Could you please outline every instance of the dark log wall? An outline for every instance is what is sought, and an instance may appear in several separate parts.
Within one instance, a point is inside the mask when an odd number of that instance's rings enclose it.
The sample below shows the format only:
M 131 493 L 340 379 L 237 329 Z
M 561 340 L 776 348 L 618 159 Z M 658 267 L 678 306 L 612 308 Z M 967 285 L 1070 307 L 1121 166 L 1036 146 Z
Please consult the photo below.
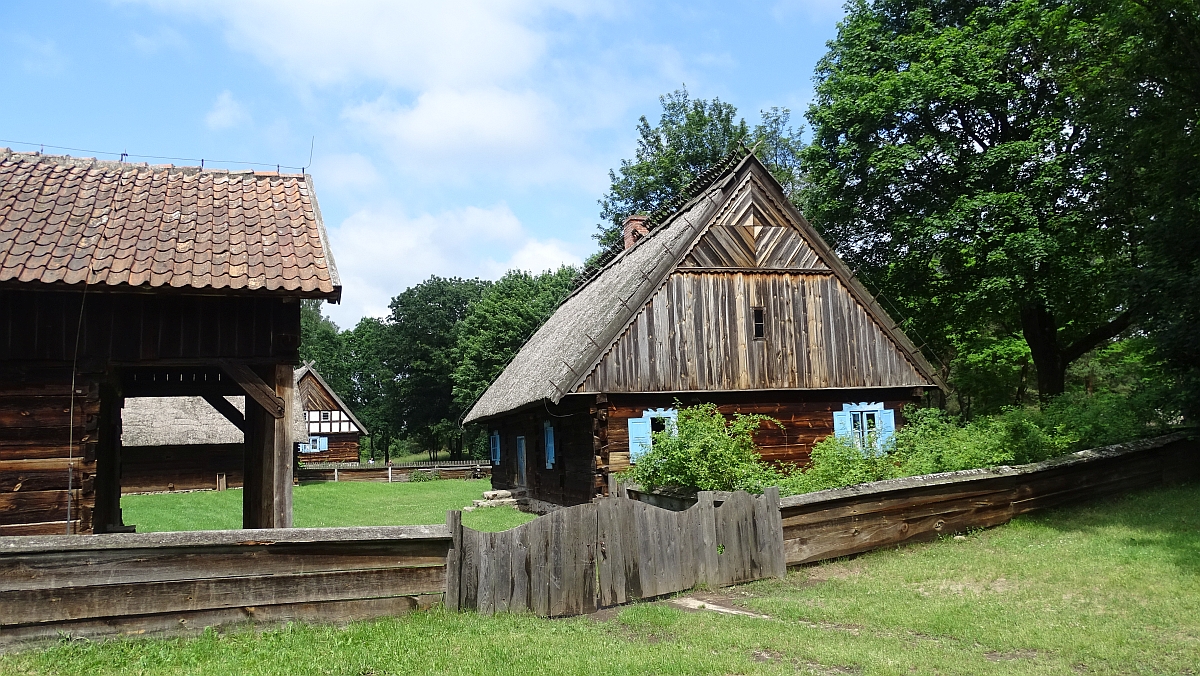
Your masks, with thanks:
M 679 403 L 686 406 L 709 402 L 717 404 L 721 412 L 727 416 L 737 413 L 766 415 L 781 421 L 783 430 L 766 423 L 754 437 L 763 459 L 778 463 L 787 462 L 802 466 L 807 463 L 813 445 L 833 433 L 833 411 L 840 411 L 844 403 L 883 402 L 885 407 L 896 410 L 897 425 L 903 424 L 902 408 L 919 400 L 920 390 L 916 388 L 888 388 L 882 389 L 772 392 L 768 391 L 700 394 L 695 393 L 610 395 L 607 411 L 607 444 L 597 462 L 602 468 L 614 472 L 628 468 L 628 419 L 641 417 L 646 409 L 673 408 Z
M 95 378 L 77 377 L 75 385 L 73 429 L 71 425 L 71 375 L 69 370 L 5 368 L 0 364 L 0 535 L 36 535 L 92 532 L 95 503 L 96 463 L 101 402 L 99 381 Z
M 183 360 L 217 358 L 276 360 L 295 363 L 298 358 L 300 313 L 298 299 L 160 294 L 107 293 L 93 290 L 87 294 L 77 356 L 75 352 L 76 330 L 80 321 L 81 292 L 48 292 L 0 290 L 0 360 L 82 361 L 149 362 L 160 360 Z
M 203 444 L 205 445 L 123 447 L 121 467 L 121 493 L 149 492 L 158 491 L 215 489 L 217 473 L 225 474 L 228 488 L 242 487 L 245 444 Z
M 558 406 L 544 406 L 512 414 L 488 423 L 488 430 L 499 430 L 501 437 L 501 464 L 492 468 L 492 484 L 494 488 L 518 488 L 517 465 L 517 436 L 526 438 L 527 496 L 536 500 L 562 505 L 572 505 L 588 502 L 602 490 L 602 478 L 597 473 L 593 422 L 596 409 L 593 397 L 570 397 Z M 549 419 L 555 429 L 556 461 L 552 469 L 546 469 L 543 423 Z
M 114 293 L 94 288 L 85 295 L 80 291 L 37 291 L 7 287 L 0 289 L 0 535 L 65 533 L 69 531 L 79 533 L 122 531 L 120 507 L 122 452 L 120 445 L 120 409 L 122 396 L 162 396 L 241 393 L 232 379 L 222 375 L 218 359 L 230 359 L 259 364 L 266 374 L 284 367 L 291 392 L 291 364 L 298 360 L 300 304 L 297 298 L 161 293 Z M 76 374 L 75 429 L 69 432 L 72 369 Z M 277 453 L 290 471 L 291 451 L 288 439 L 286 453 Z M 76 459 L 68 461 L 69 439 Z M 176 468 L 164 463 L 161 476 Z M 68 495 L 68 464 L 73 468 Z
M 926 385 L 927 381 L 834 275 L 815 272 L 804 274 L 774 271 L 688 272 L 682 268 L 671 275 L 576 391 L 583 392 L 719 391 L 755 389 L 893 387 Z M 754 339 L 754 307 L 764 308 L 764 338 Z
M 298 456 L 301 462 L 327 462 L 342 463 L 359 462 L 360 456 L 360 435 L 356 433 L 335 433 L 321 435 L 329 438 L 328 450 L 314 453 L 303 453 Z

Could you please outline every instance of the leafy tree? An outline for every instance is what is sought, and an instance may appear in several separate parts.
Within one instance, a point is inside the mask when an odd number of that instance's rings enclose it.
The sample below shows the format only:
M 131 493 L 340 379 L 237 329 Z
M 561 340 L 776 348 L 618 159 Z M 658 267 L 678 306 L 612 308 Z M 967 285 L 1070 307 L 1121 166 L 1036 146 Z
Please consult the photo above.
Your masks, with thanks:
M 352 370 L 352 385 L 344 399 L 370 432 L 370 453 L 373 460 L 377 451 L 382 449 L 384 462 L 390 462 L 391 443 L 397 437 L 397 425 L 391 414 L 391 406 L 397 390 L 396 374 L 389 366 L 385 357 L 396 351 L 393 343 L 397 333 L 379 319 L 367 317 L 360 320 L 353 330 L 344 333 L 349 362 Z
M 312 361 L 317 369 L 331 386 L 340 393 L 349 391 L 352 374 L 352 370 L 347 357 L 347 347 L 342 333 L 335 323 L 322 313 L 321 308 L 323 301 L 315 299 L 302 299 L 301 304 L 301 341 L 299 351 L 301 361 Z
M 1200 109 L 1200 3 L 1196 0 L 1076 0 L 1061 19 L 1059 38 L 1063 63 L 1076 77 L 1069 92 L 1079 102 L 1090 132 L 1085 145 L 1101 159 L 1097 173 L 1103 177 L 1104 205 L 1110 216 L 1135 222 L 1141 230 L 1139 290 L 1147 317 L 1145 323 L 1159 355 L 1192 393 L 1183 397 L 1189 413 L 1196 414 L 1200 391 L 1200 336 L 1194 328 L 1200 323 L 1200 205 L 1200 136 L 1196 132 Z
M 799 188 L 799 169 L 800 131 L 789 126 L 790 111 L 784 108 L 772 108 L 762 112 L 762 123 L 751 130 L 733 105 L 719 100 L 692 99 L 685 87 L 660 97 L 663 110 L 657 126 L 652 126 L 644 115 L 639 119 L 637 147 L 634 160 L 622 160 L 619 170 L 610 172 L 611 188 L 600 201 L 603 223 L 595 236 L 603 247 L 611 247 L 621 239 L 620 227 L 627 216 L 637 213 L 649 213 L 679 194 L 693 179 L 743 143 L 759 147 L 758 155 L 787 190 L 794 191 Z
M 424 282 L 407 289 L 392 300 L 388 327 L 392 334 L 385 362 L 396 376 L 395 389 L 389 406 L 394 429 L 404 436 L 418 440 L 431 453 L 431 460 L 439 448 L 450 447 L 453 451 L 458 443 L 457 424 L 462 412 L 454 400 L 452 375 L 457 364 L 458 326 L 472 304 L 480 299 L 491 283 L 477 279 L 442 278 L 434 276 Z
M 457 409 L 465 413 L 503 369 L 531 335 L 546 321 L 570 291 L 572 281 L 578 272 L 574 267 L 562 266 L 556 271 L 547 271 L 538 275 L 518 270 L 511 270 L 485 291 L 480 299 L 472 305 L 459 326 L 457 351 L 458 363 L 453 373 L 453 394 Z
M 1061 5 L 1025 0 L 980 3 L 955 0 L 859 0 L 851 5 L 827 54 L 818 65 L 816 99 L 807 114 L 815 135 L 804 155 L 806 169 L 805 212 L 864 279 L 912 320 L 907 328 L 932 340 L 928 346 L 944 357 L 955 357 L 954 336 L 967 336 L 973 327 L 991 326 L 1024 339 L 1037 372 L 1038 393 L 1044 398 L 1063 392 L 1067 367 L 1084 353 L 1120 334 L 1132 321 L 1130 288 L 1138 225 L 1106 209 L 1095 155 L 1088 150 L 1089 128 L 1076 99 L 1066 94 L 1074 76 L 1062 63 L 1056 40 Z

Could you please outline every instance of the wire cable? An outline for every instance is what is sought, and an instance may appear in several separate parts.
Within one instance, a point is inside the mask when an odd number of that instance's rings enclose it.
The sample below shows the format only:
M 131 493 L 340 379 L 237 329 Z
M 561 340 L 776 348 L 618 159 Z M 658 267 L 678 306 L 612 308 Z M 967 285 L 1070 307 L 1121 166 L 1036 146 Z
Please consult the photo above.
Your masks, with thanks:
M 120 162 L 125 162 L 125 158 L 135 158 L 199 163 L 202 169 L 205 163 L 231 164 L 267 167 L 276 167 L 277 171 L 282 168 L 295 169 L 304 174 L 308 166 L 283 165 L 278 163 L 268 163 L 234 160 L 210 160 L 203 158 L 193 158 L 166 156 L 132 154 L 125 152 L 114 152 L 53 145 L 14 140 L 0 139 L 0 143 L 14 144 L 34 147 L 38 147 L 40 152 L 46 148 L 102 155 L 117 156 Z M 311 146 L 310 148 L 310 164 L 311 162 Z

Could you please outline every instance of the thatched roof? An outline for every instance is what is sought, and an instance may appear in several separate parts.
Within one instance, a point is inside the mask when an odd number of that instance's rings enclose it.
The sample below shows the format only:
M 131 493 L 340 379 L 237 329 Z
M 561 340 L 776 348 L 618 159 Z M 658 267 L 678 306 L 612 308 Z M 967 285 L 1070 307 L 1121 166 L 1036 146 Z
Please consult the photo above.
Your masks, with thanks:
M 244 443 L 244 436 L 242 432 L 201 397 L 140 397 L 126 399 L 121 417 L 122 429 L 121 441 L 123 446 L 152 446 Z M 244 397 L 229 396 L 227 400 L 244 413 L 245 408 Z
M 767 170 L 751 153 L 732 166 L 724 162 L 724 171 L 704 177 L 708 185 L 688 188 L 693 197 L 631 248 L 620 253 L 564 301 L 546 323 L 527 342 L 466 415 L 464 423 L 475 422 L 543 401 L 557 403 L 567 394 L 577 392 L 649 300 L 678 267 L 743 184 L 752 180 L 757 188 L 770 191 L 773 200 L 781 204 L 785 219 L 797 230 L 820 261 L 865 312 L 910 366 L 908 384 L 915 386 L 941 384 L 933 368 L 824 241 L 785 198 L 781 188 Z
M 556 403 L 582 379 L 620 331 L 692 243 L 695 234 L 721 204 L 720 182 L 691 200 L 661 227 L 657 228 L 635 246 L 617 256 L 587 284 L 574 292 L 530 339 L 469 412 L 464 423 L 491 416 L 543 399 Z

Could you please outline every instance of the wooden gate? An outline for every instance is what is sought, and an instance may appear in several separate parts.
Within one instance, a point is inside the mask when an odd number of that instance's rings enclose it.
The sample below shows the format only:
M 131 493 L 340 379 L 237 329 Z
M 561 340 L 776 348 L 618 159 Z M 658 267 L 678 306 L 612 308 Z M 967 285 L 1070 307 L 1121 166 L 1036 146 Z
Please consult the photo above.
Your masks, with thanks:
M 462 526 L 460 511 L 447 514 L 454 545 L 447 558 L 447 608 L 468 609 L 487 614 L 498 612 L 527 612 L 550 617 L 586 614 L 605 607 L 687 590 L 699 584 L 719 586 L 786 574 L 778 491 L 772 487 L 761 497 L 737 491 L 715 506 L 712 493 L 700 492 L 696 505 L 677 513 L 621 496 L 563 509 L 502 533 L 479 532 Z

